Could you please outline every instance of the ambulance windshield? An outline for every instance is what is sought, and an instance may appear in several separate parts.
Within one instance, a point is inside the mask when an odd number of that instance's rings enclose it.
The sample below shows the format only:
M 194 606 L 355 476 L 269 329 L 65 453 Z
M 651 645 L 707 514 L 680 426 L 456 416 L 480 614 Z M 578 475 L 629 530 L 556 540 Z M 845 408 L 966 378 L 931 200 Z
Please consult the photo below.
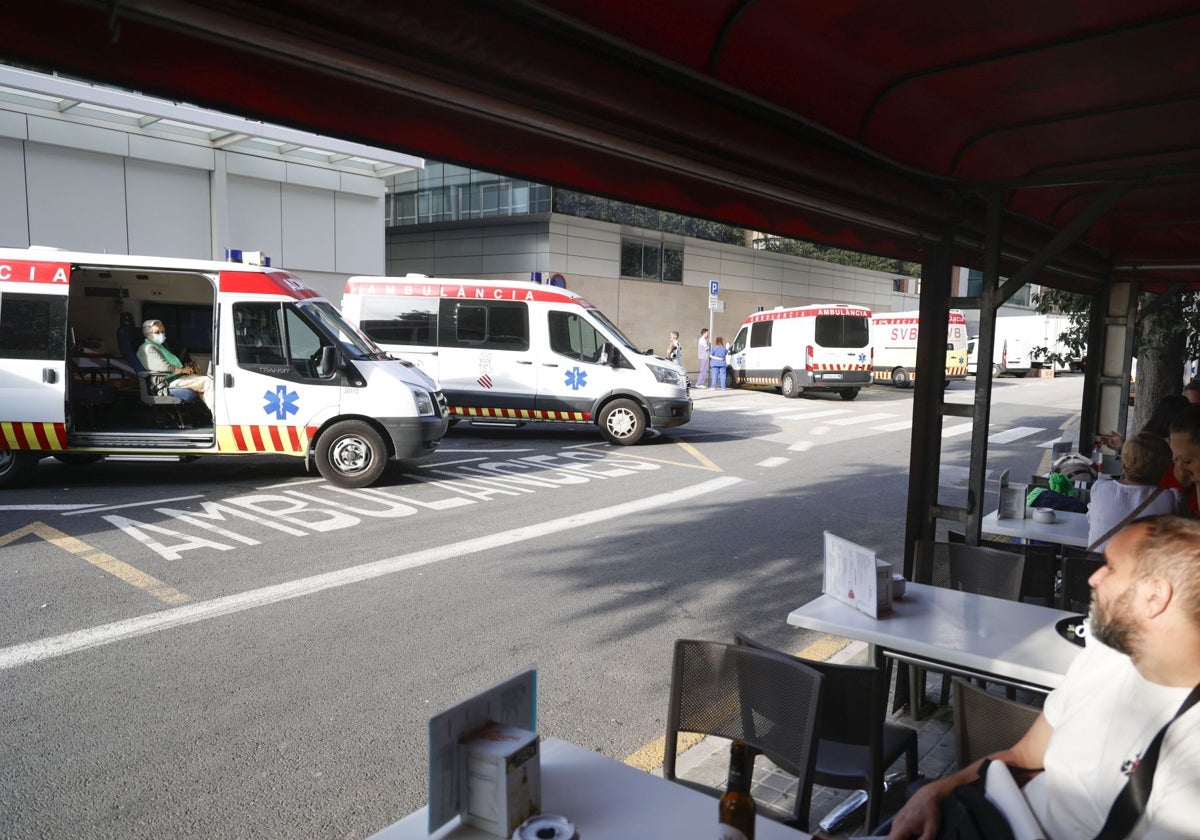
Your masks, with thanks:
M 330 337 L 335 339 L 347 357 L 361 359 L 381 359 L 388 358 L 388 354 L 377 346 L 370 338 L 348 323 L 331 303 L 323 302 L 306 302 L 299 304 L 305 313 L 315 322 L 324 326 Z
M 618 329 L 599 309 L 589 307 L 588 311 L 594 319 L 598 321 L 612 337 L 625 347 L 640 355 L 645 355 L 645 352 L 639 348 Z

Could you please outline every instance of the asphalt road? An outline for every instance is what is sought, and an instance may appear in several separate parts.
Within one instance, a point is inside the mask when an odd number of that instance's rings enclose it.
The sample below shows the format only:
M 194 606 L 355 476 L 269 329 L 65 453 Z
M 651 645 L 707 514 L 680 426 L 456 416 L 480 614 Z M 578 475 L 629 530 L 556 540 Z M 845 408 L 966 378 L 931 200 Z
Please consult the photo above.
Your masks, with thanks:
M 337 491 L 290 459 L 204 459 L 185 465 L 104 462 L 82 468 L 44 461 L 35 488 L 0 494 L 0 830 L 4 837 L 363 837 L 425 804 L 428 716 L 530 666 L 538 668 L 538 729 L 621 759 L 662 736 L 672 642 L 679 637 L 729 639 L 737 629 L 782 648 L 800 649 L 813 638 L 784 624 L 786 612 L 820 592 L 822 532 L 829 530 L 874 548 L 886 559 L 902 556 L 912 392 L 877 386 L 850 403 L 827 395 L 787 400 L 771 392 L 697 392 L 694 421 L 629 449 L 609 447 L 591 427 L 455 428 L 433 458 L 389 471 L 383 484 L 366 491 Z M 1037 469 L 1063 425 L 1077 419 L 1082 378 L 999 380 L 993 403 L 989 468 L 1019 476 Z M 941 501 L 962 503 L 970 437 L 961 419 L 947 418 Z M 947 399 L 971 401 L 970 380 L 952 385 Z

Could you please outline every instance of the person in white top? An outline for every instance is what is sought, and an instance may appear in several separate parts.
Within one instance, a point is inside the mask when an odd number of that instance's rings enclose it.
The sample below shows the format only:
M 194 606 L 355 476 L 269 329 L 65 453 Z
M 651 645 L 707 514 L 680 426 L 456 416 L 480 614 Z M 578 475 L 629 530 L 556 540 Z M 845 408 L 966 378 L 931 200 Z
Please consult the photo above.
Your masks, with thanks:
M 1095 837 L 1105 823 L 1113 803 L 1158 731 L 1169 722 L 1147 802 L 1130 838 L 1196 838 L 1200 826 L 1200 703 L 1171 722 L 1185 699 L 1200 682 L 1200 520 L 1174 516 L 1156 516 L 1130 524 L 1110 540 L 1104 565 L 1089 580 L 1093 593 L 1087 647 L 1071 665 L 1061 686 L 1048 696 L 1043 712 L 1016 745 L 989 757 L 1012 766 L 1041 771 L 1022 791 L 1047 840 L 1071 840 Z M 978 779 L 980 761 L 917 790 L 893 820 L 889 838 L 934 838 L 939 824 L 941 804 L 956 786 Z
M 1175 490 L 1159 487 L 1159 481 L 1172 463 L 1171 449 L 1163 438 L 1150 432 L 1143 431 L 1125 441 L 1121 451 L 1123 475 L 1115 481 L 1101 475 L 1091 488 L 1087 514 L 1089 526 L 1088 549 L 1092 551 L 1102 551 L 1118 527 L 1142 516 L 1179 513 L 1183 498 Z
M 710 346 L 708 338 L 708 328 L 702 328 L 700 334 L 697 345 L 697 354 L 699 362 L 699 372 L 697 378 L 697 388 L 706 388 L 709 375 L 709 356 Z

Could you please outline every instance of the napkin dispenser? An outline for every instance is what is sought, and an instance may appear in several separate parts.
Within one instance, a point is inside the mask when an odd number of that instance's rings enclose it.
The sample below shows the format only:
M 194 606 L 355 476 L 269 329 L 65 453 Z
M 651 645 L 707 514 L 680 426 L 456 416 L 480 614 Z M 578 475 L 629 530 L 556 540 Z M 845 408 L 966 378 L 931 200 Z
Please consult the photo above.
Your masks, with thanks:
M 465 766 L 466 774 L 462 813 L 464 821 L 497 836 L 507 838 L 532 815 L 540 812 L 540 761 L 538 734 L 516 727 L 490 724 L 470 736 L 460 747 L 460 760 Z
M 892 585 L 893 567 L 891 563 L 876 559 L 876 592 L 877 612 L 881 613 L 892 610 Z

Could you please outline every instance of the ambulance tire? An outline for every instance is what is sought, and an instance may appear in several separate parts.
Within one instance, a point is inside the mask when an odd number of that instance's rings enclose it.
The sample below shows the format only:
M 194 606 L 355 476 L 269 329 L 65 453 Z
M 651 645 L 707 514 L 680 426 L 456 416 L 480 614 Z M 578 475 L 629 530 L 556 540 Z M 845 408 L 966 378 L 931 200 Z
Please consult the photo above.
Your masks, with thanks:
M 32 477 L 40 458 L 38 454 L 31 452 L 0 449 L 0 489 L 16 488 L 26 485 Z
M 599 415 L 598 423 L 602 436 L 612 445 L 634 445 L 641 439 L 646 429 L 646 418 L 640 406 L 631 399 L 616 399 L 604 406 Z
M 853 401 L 859 394 L 860 388 L 849 388 L 847 389 L 840 389 L 839 392 L 841 399 L 845 401 Z
M 911 383 L 907 372 L 902 368 L 896 368 L 892 373 L 892 382 L 895 387 L 900 389 L 904 389 L 909 387 Z
M 993 378 L 999 378 L 1003 374 L 1004 370 L 1002 366 L 998 364 L 993 364 Z
M 780 390 L 782 394 L 785 398 L 795 398 L 799 397 L 801 390 L 796 380 L 795 374 L 791 371 L 787 371 L 782 375 Z
M 382 436 L 368 423 L 355 420 L 346 420 L 335 424 L 324 432 L 318 440 L 315 456 L 319 472 L 327 480 L 340 487 L 351 488 L 365 487 L 375 482 L 386 468 L 388 451 Z

